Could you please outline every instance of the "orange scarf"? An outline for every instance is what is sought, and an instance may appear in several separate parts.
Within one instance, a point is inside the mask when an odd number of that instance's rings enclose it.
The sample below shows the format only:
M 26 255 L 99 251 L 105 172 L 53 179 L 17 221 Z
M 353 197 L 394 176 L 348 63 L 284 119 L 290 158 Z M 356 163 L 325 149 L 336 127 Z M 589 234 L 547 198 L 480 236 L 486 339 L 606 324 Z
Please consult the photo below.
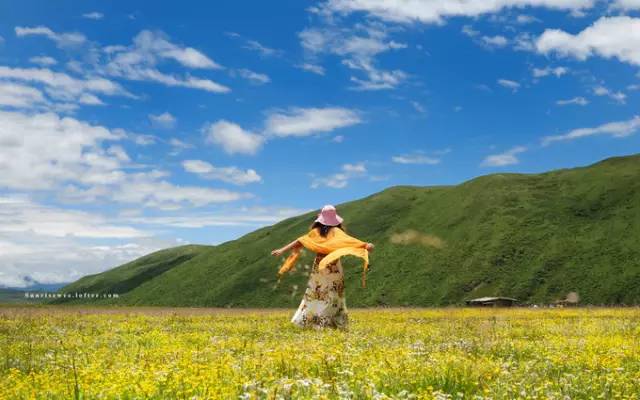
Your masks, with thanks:
M 335 227 L 331 229 L 326 237 L 320 235 L 319 229 L 313 229 L 307 234 L 297 239 L 305 248 L 313 252 L 326 255 L 320 262 L 318 266 L 319 271 L 325 269 L 328 265 L 342 257 L 349 255 L 361 258 L 364 262 L 363 266 L 362 287 L 366 287 L 366 274 L 369 265 L 367 243 L 348 235 L 341 228 Z M 280 277 L 292 268 L 300 255 L 301 247 L 295 247 L 279 270 L 278 275 Z

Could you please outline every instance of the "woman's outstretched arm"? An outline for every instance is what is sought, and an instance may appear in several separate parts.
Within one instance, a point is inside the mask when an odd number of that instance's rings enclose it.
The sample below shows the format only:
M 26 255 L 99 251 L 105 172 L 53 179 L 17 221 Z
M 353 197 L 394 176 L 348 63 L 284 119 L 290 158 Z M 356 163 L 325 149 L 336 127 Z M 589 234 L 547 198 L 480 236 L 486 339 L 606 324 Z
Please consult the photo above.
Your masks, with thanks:
M 283 247 L 272 251 L 271 254 L 274 256 L 279 256 L 288 251 L 294 248 L 296 248 L 302 246 L 302 245 L 297 239 Z

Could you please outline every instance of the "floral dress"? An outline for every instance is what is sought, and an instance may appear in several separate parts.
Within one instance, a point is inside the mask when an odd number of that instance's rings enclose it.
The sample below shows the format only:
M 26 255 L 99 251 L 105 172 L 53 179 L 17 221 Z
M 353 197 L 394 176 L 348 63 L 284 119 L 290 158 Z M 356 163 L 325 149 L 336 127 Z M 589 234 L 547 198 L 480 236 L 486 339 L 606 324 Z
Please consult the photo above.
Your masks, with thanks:
M 339 259 L 328 265 L 326 269 L 319 271 L 317 266 L 325 255 L 321 254 L 317 254 L 314 261 L 307 287 L 302 300 L 296 312 L 291 320 L 292 323 L 301 327 L 310 327 L 319 328 L 328 327 L 346 329 L 348 324 L 348 319 L 344 291 L 344 278 L 343 269 Z

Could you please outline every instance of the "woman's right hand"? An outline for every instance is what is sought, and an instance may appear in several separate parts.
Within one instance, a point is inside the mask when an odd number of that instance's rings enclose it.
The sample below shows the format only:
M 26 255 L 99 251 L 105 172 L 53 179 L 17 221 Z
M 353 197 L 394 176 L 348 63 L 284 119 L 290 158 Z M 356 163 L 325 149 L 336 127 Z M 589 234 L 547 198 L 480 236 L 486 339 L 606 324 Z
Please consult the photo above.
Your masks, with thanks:
M 371 243 L 367 243 L 365 248 L 369 251 L 372 252 L 375 246 Z
M 276 249 L 271 252 L 271 256 L 272 255 L 277 257 L 282 255 L 283 253 L 284 252 L 280 249 Z

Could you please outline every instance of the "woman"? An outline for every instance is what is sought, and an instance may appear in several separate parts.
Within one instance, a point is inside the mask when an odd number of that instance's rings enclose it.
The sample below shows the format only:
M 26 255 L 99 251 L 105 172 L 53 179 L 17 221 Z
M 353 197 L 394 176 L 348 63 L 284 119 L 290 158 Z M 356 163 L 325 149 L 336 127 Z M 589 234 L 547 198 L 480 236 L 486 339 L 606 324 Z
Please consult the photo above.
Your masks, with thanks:
M 344 294 L 344 275 L 340 257 L 347 255 L 357 256 L 364 260 L 363 281 L 368 265 L 368 252 L 373 250 L 373 244 L 361 241 L 346 234 L 342 226 L 343 219 L 337 214 L 335 206 L 325 205 L 312 225 L 308 234 L 300 237 L 282 248 L 273 250 L 271 254 L 278 257 L 287 251 L 292 250 L 291 254 L 280 269 L 279 274 L 282 275 L 293 267 L 302 247 L 306 248 L 316 253 L 307 287 L 299 307 L 291 320 L 294 324 L 303 327 L 329 327 L 346 329 L 348 323 L 347 312 Z

